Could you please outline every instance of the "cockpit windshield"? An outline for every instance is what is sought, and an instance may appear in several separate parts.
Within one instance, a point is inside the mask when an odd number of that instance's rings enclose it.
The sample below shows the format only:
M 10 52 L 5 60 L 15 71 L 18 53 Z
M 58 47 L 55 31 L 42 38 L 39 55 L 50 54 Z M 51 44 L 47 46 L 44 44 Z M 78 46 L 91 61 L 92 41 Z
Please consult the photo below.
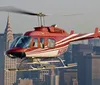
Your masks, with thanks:
M 16 47 L 27 48 L 30 46 L 30 43 L 32 39 L 32 37 L 28 36 L 20 36 L 16 38 L 15 38 L 13 42 L 11 44 L 10 48 Z

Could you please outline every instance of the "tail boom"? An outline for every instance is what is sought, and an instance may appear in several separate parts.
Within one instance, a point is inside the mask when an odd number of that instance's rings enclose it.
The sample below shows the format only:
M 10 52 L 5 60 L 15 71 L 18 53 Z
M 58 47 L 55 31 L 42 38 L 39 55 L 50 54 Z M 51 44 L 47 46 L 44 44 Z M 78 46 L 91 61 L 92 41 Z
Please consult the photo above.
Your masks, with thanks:
M 77 36 L 73 38 L 72 37 L 69 41 L 71 42 L 83 40 L 94 38 L 100 38 L 100 32 L 97 27 L 96 29 L 95 27 L 95 29 L 94 33 L 89 33 L 81 34 L 77 34 Z

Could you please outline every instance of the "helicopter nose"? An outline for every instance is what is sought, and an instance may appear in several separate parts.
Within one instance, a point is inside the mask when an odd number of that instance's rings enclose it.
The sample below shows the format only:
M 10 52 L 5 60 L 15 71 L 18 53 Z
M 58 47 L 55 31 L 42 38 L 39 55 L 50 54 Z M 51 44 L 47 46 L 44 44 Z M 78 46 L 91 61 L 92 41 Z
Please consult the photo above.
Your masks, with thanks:
M 9 52 L 6 53 L 8 57 L 13 58 L 21 58 L 21 59 L 25 57 L 26 57 L 25 52 L 14 52 L 8 53 Z

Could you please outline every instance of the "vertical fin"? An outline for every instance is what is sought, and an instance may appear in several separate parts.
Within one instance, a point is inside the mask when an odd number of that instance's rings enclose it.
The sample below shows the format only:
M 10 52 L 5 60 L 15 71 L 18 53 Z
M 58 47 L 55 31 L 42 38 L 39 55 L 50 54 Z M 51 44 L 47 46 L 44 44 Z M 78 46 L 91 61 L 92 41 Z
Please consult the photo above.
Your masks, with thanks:
M 96 26 L 94 34 L 95 39 L 97 36 L 98 38 L 99 30 Z
M 74 34 L 74 30 L 71 30 L 70 35 L 73 34 Z

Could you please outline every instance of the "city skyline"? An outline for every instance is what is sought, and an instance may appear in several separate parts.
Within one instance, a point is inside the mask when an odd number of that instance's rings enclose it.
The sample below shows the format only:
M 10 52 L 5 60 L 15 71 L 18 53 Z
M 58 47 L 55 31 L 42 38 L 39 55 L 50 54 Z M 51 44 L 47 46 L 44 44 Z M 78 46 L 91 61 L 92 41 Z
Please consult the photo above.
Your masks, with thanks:
M 71 0 L 70 1 L 66 0 L 61 1 L 55 0 L 47 0 L 39 1 L 41 0 L 34 1 L 36 0 L 24 1 L 25 0 L 18 1 L 20 0 L 15 1 L 11 0 L 7 1 L 5 0 L 1 0 L 0 7 L 5 6 L 12 6 L 25 10 L 32 12 L 39 13 L 37 12 L 42 12 L 48 14 L 59 14 L 64 15 L 64 14 L 68 15 L 73 14 L 82 14 L 84 15 L 70 16 L 50 16 L 46 17 L 46 25 L 48 25 L 57 24 L 58 26 L 59 27 L 64 29 L 69 32 L 72 28 L 73 30 L 74 28 L 75 32 L 93 32 L 95 27 L 99 27 L 100 29 L 100 21 L 99 17 L 100 13 L 99 9 L 100 7 L 100 1 L 96 0 L 86 0 L 82 1 L 78 0 L 73 1 Z M 10 17 L 11 17 L 12 29 L 14 33 L 23 33 L 29 30 L 32 30 L 36 25 L 37 27 L 37 18 L 32 16 L 22 15 L 13 13 L 9 13 Z M 5 26 L 6 22 L 5 22 L 8 15 L 8 13 L 6 12 L 0 12 L 0 33 L 3 33 L 4 31 Z M 19 29 L 21 30 L 18 30 Z

